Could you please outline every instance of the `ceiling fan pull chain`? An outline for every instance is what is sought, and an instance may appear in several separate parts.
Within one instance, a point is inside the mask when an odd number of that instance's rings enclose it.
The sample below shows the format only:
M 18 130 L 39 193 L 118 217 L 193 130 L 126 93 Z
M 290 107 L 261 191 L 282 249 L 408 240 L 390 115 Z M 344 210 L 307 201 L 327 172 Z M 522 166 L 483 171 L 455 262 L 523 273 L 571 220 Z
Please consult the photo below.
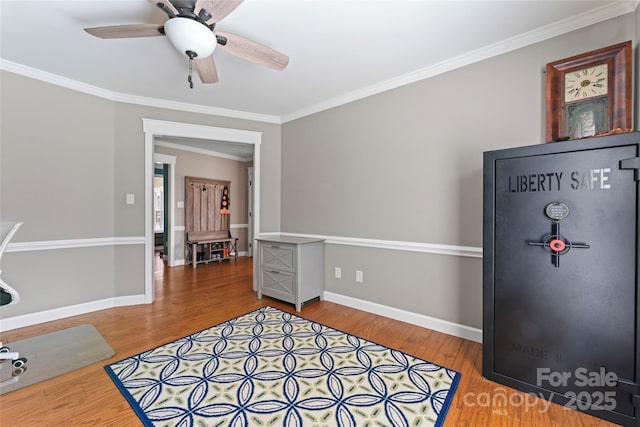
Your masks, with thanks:
M 192 65 L 193 57 L 191 56 L 189 56 L 189 67 L 188 82 L 191 89 L 193 89 L 192 72 Z

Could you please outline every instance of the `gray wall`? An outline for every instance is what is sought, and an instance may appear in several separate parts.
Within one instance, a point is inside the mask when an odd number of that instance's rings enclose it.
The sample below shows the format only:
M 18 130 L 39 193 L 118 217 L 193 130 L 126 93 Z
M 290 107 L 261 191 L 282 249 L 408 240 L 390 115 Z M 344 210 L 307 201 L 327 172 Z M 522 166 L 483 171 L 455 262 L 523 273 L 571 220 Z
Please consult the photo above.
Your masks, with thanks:
M 2 87 L 0 125 L 1 132 L 0 149 L 0 218 L 4 221 L 25 221 L 13 239 L 18 242 L 79 239 L 115 236 L 114 207 L 114 176 L 115 172 L 114 121 L 116 105 L 112 102 L 12 74 L 4 72 L 0 74 Z M 2 261 L 2 279 L 18 290 L 23 298 L 21 304 L 2 308 L 2 317 L 34 312 L 112 297 L 116 294 L 116 275 L 127 280 L 114 270 L 120 250 L 129 251 L 133 248 L 115 247 L 82 248 L 5 254 Z M 134 254 L 141 260 L 142 249 Z
M 144 137 L 141 118 L 146 118 L 232 128 L 262 132 L 261 159 L 261 228 L 266 231 L 277 231 L 280 227 L 280 125 L 177 111 L 115 102 L 3 71 L 0 75 L 2 89 L 0 127 L 0 220 L 5 221 L 25 221 L 12 242 L 29 242 L 101 238 L 142 237 L 144 232 Z M 2 279 L 15 287 L 23 297 L 20 304 L 2 307 L 1 316 L 6 318 L 110 298 L 144 294 L 144 260 L 143 245 L 112 245 L 97 247 L 6 253 L 2 260 Z M 135 205 L 125 205 L 126 193 L 135 193 Z
M 247 208 L 248 195 L 247 162 L 223 158 L 160 146 L 156 146 L 154 151 L 158 153 L 176 156 L 175 177 L 175 201 L 185 201 L 185 177 L 188 176 L 230 181 L 230 225 L 248 224 L 248 213 Z M 238 238 L 238 251 L 247 251 L 247 228 L 231 228 L 232 236 Z M 176 209 L 175 226 L 185 226 L 185 209 Z M 184 246 L 177 247 L 176 259 L 184 259 Z
M 284 124 L 282 134 L 282 232 L 482 247 L 482 152 L 488 150 L 541 143 L 544 139 L 544 70 L 546 63 L 637 37 L 636 12 L 462 68 Z M 482 265 L 480 259 L 328 244 L 325 249 L 325 287 L 328 291 L 474 327 L 481 328 Z M 355 284 L 354 269 L 364 270 L 364 284 Z M 334 279 L 334 266 L 342 267 L 342 279 Z

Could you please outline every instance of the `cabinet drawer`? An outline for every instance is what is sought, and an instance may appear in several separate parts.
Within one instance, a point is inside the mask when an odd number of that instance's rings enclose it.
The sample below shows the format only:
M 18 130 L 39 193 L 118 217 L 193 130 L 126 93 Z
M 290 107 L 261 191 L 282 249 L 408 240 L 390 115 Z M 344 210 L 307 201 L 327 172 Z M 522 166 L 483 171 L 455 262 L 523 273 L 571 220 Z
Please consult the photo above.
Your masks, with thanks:
M 295 271 L 295 247 L 291 245 L 282 244 L 260 243 L 260 256 L 261 268 L 270 269 L 274 269 L 282 271 L 293 272 Z
M 261 267 L 260 272 L 260 283 L 262 294 L 295 304 L 296 289 L 295 288 L 295 277 L 293 274 L 276 270 L 269 270 Z

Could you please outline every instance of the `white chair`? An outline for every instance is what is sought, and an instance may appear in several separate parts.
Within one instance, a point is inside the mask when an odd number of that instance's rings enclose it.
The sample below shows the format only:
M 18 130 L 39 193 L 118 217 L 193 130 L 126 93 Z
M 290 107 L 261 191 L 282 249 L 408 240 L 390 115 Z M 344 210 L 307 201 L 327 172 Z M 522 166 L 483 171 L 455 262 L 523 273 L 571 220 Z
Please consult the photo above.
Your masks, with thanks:
M 8 246 L 9 242 L 18 229 L 23 224 L 20 222 L 0 222 L 0 262 L 3 254 Z M 18 292 L 2 280 L 0 271 L 0 304 L 1 306 L 17 304 L 20 300 L 20 296 Z M 20 357 L 18 352 L 11 352 L 9 348 L 5 346 L 4 347 L 0 341 L 0 361 L 5 360 L 12 360 L 13 367 L 20 368 L 26 363 L 26 359 Z

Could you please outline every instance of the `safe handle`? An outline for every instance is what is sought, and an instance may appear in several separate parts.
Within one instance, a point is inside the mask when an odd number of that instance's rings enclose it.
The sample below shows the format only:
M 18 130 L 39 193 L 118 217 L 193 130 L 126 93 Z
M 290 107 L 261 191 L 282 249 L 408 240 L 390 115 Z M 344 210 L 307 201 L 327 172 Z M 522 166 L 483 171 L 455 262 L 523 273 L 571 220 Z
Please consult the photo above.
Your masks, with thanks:
M 634 157 L 636 158 L 632 158 L 620 160 L 619 164 L 619 168 L 622 169 L 633 169 L 635 172 L 635 181 L 640 181 L 640 157 Z
M 619 378 L 617 382 L 617 386 L 620 390 L 631 394 L 632 398 L 632 403 L 634 407 L 640 408 L 640 385 L 633 381 L 627 379 Z
M 639 395 L 640 393 L 640 385 L 636 383 L 633 381 L 627 379 L 619 378 L 617 382 L 617 387 L 622 391 L 629 393 L 633 395 Z

